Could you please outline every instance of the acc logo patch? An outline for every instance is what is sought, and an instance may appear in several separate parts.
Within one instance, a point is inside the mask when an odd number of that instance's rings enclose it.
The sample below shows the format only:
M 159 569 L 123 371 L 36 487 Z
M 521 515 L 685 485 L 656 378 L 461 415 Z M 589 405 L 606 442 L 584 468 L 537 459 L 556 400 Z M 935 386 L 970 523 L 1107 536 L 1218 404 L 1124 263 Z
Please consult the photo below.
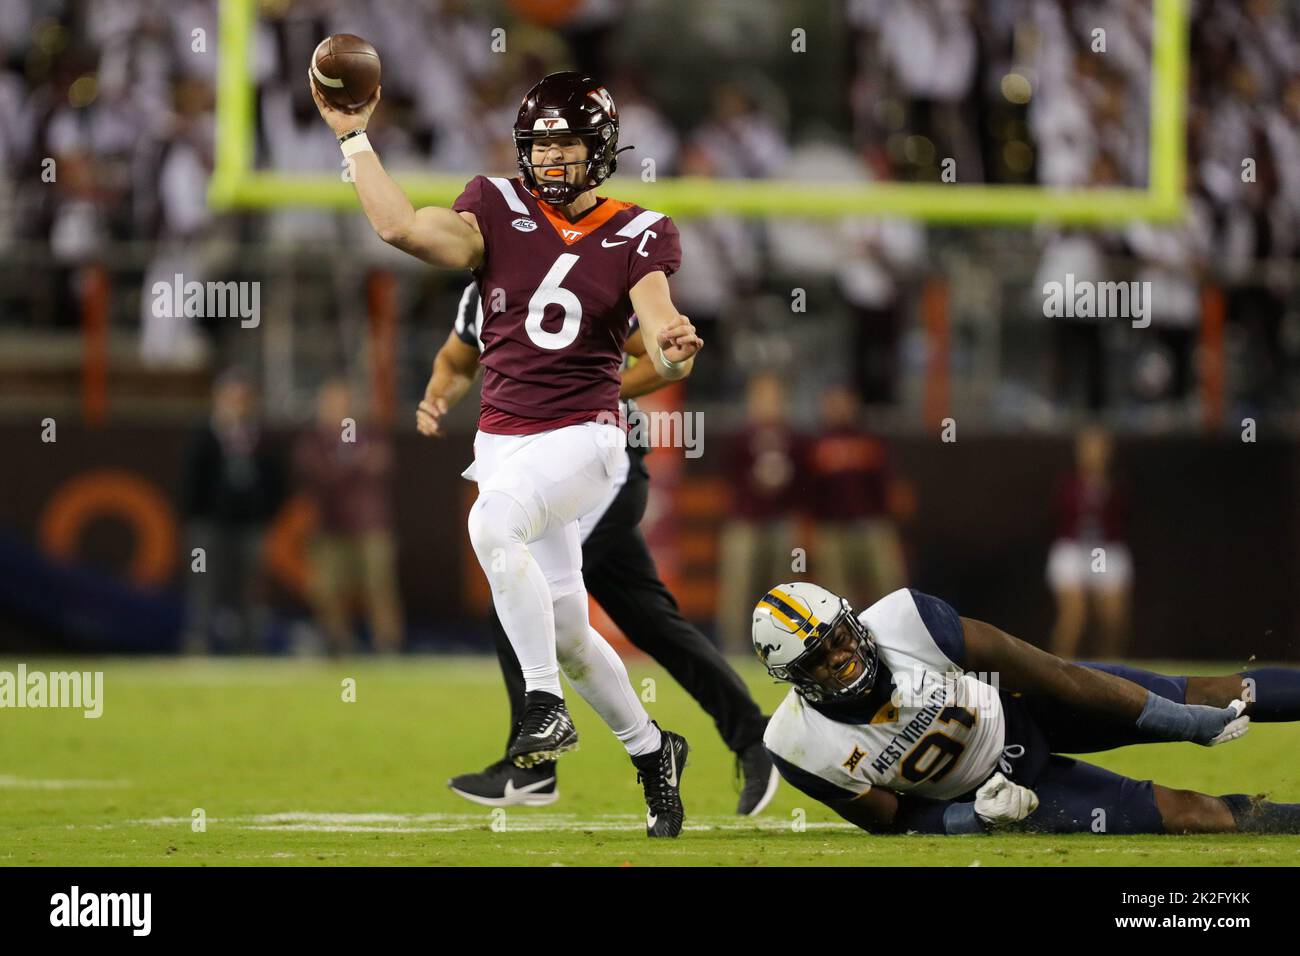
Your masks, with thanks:
M 536 221 L 530 218 L 520 217 L 512 221 L 511 226 L 517 230 L 525 233 L 534 231 L 537 227 Z

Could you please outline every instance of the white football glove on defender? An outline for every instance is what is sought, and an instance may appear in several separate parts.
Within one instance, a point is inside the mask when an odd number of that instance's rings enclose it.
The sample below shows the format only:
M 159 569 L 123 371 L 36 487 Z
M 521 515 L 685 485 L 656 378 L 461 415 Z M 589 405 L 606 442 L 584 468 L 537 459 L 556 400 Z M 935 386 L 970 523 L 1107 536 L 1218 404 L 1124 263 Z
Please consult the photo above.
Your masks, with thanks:
M 1248 731 L 1250 722 L 1249 716 L 1243 716 L 1246 706 L 1245 702 L 1239 699 L 1231 702 L 1228 706 L 1235 711 L 1238 716 L 1227 724 L 1221 732 L 1207 743 L 1207 746 L 1212 746 L 1233 740 L 1242 736 Z
M 974 804 L 976 814 L 989 826 L 995 827 L 1020 821 L 1034 812 L 1039 807 L 1039 799 L 1033 791 L 1013 782 L 998 771 L 977 790 Z

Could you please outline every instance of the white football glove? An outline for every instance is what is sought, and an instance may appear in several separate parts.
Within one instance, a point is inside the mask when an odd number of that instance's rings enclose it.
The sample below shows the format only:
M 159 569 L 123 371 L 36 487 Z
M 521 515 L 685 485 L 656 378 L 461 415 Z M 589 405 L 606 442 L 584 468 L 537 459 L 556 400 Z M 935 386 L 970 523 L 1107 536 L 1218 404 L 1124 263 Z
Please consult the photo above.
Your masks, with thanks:
M 1208 742 L 1207 746 L 1212 746 L 1233 740 L 1242 736 L 1248 731 L 1250 722 L 1249 716 L 1244 716 L 1246 705 L 1244 701 L 1239 699 L 1231 702 L 1228 706 L 1236 712 L 1238 716 L 1226 725 L 1223 731 Z
M 1013 782 L 998 771 L 976 791 L 975 813 L 988 825 L 995 827 L 1020 821 L 1034 812 L 1039 807 L 1039 801 L 1034 791 Z

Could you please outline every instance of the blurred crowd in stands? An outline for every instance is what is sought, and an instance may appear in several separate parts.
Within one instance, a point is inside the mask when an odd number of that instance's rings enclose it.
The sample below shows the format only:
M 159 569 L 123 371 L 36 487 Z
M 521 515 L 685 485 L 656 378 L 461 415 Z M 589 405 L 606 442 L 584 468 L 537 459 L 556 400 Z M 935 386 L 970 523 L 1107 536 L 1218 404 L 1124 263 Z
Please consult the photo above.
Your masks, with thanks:
M 952 158 L 958 183 L 1032 183 L 1063 187 L 1144 186 L 1148 176 L 1152 30 L 1151 0 L 938 0 L 688 4 L 677 0 L 468 1 L 462 0 L 262 0 L 251 61 L 257 96 L 256 164 L 284 172 L 341 174 L 340 157 L 308 94 L 305 66 L 319 38 L 343 29 L 369 37 L 383 55 L 384 103 L 372 121 L 371 138 L 391 169 L 511 172 L 510 128 L 521 91 L 550 69 L 596 70 L 617 97 L 622 124 L 621 176 L 676 175 L 846 181 L 939 181 L 944 160 Z M 1300 333 L 1295 277 L 1300 241 L 1300 8 L 1280 0 L 1192 1 L 1188 187 L 1191 213 L 1180 225 L 1079 229 L 945 230 L 905 220 L 759 221 L 720 215 L 683 222 L 684 264 L 674 283 L 677 298 L 721 358 L 717 372 L 689 385 L 701 402 L 738 393 L 748 367 L 799 363 L 786 337 L 791 321 L 831 323 L 839 369 L 867 405 L 897 406 L 915 370 L 917 302 L 922 281 L 959 261 L 997 288 L 994 299 L 953 304 L 974 314 L 969 337 L 1013 347 L 1016 340 L 1045 343 L 1024 386 L 1056 407 L 1095 412 L 1138 403 L 1185 404 L 1194 398 L 1203 283 L 1211 280 L 1226 289 L 1230 375 L 1243 408 L 1268 409 L 1291 400 Z M 378 266 L 409 266 L 374 238 L 360 215 L 297 209 L 259 215 L 215 216 L 204 196 L 213 165 L 218 16 L 216 0 L 0 0 L 0 248 L 26 239 L 48 248 L 48 267 L 22 294 L 5 297 L 0 324 L 75 325 L 78 268 L 123 241 L 144 240 L 150 247 L 129 288 L 148 290 L 159 278 L 229 276 L 234 242 L 298 249 L 329 241 Z M 1148 279 L 1154 287 L 1153 331 L 1141 337 L 1095 319 L 1042 319 L 1042 285 L 1069 272 L 1081 279 Z M 225 325 L 152 312 L 147 294 L 138 294 L 139 352 L 148 364 L 228 364 Z M 1012 251 L 1020 276 L 981 264 L 985 247 Z M 418 293 L 404 299 L 409 317 L 426 321 L 433 309 Z M 810 291 L 808 315 L 791 316 L 790 288 Z M 321 280 L 291 259 L 285 282 Z M 791 31 L 806 25 L 807 54 L 793 53 Z M 1006 360 L 995 388 L 1010 387 L 1016 362 Z
M 897 469 L 889 440 L 865 425 L 859 397 L 846 382 L 832 382 L 819 392 L 820 414 L 814 429 L 801 429 L 789 420 L 790 400 L 781 376 L 759 372 L 748 380 L 745 423 L 731 435 L 725 455 L 729 508 L 719 538 L 717 618 L 715 629 L 719 642 L 732 653 L 745 652 L 754 597 L 773 583 L 810 578 L 862 608 L 910 582 L 904 532 L 917 507 L 911 484 Z M 1072 468 L 1057 477 L 1051 500 L 1026 506 L 1041 509 L 1043 525 L 1052 527 L 1043 578 L 1054 599 L 1055 618 L 1047 646 L 1061 658 L 1074 659 L 1081 652 L 1109 659 L 1122 658 L 1128 648 L 1135 561 L 1128 545 L 1130 496 L 1122 468 L 1115 467 L 1112 437 L 1096 425 L 1078 431 Z
M 798 579 L 805 574 L 862 608 L 907 583 L 906 565 L 896 523 L 909 513 L 906 486 L 895 476 L 887 441 L 863 426 L 859 397 L 844 383 L 833 383 L 821 393 L 819 422 L 814 432 L 797 429 L 789 419 L 790 400 L 781 376 L 759 372 L 748 381 L 745 425 L 731 436 L 726 455 L 726 483 L 730 491 L 730 511 L 719 542 L 719 584 L 717 632 L 735 653 L 743 650 L 755 596 L 774 583 Z
M 919 328 L 922 290 L 937 277 L 950 286 L 953 375 L 984 376 L 976 390 L 1012 422 L 1063 423 L 1151 408 L 1194 414 L 1206 286 L 1222 289 L 1231 412 L 1294 411 L 1300 320 L 1300 7 L 1280 0 L 1192 1 L 1186 221 L 1171 225 L 957 229 L 903 219 L 755 220 L 720 214 L 681 221 L 683 262 L 673 296 L 709 342 L 710 372 L 687 380 L 688 402 L 721 409 L 735 427 L 724 462 L 731 501 L 719 542 L 719 636 L 742 644 L 751 599 L 774 581 L 807 572 L 863 604 L 909 580 L 900 531 L 911 506 L 884 437 L 864 424 L 914 401 L 927 347 Z M 345 653 L 362 610 L 375 648 L 393 650 L 403 642 L 391 509 L 392 448 L 370 430 L 340 441 L 337 422 L 352 420 L 367 371 L 356 342 L 366 293 L 355 266 L 396 271 L 401 309 L 402 403 L 422 390 L 433 348 L 451 325 L 462 276 L 434 280 L 375 238 L 360 214 L 307 209 L 216 215 L 205 200 L 214 162 L 219 25 L 217 0 L 0 0 L 0 253 L 0 333 L 78 332 L 84 267 L 103 262 L 113 271 L 114 319 L 124 318 L 146 368 L 207 368 L 214 381 L 210 416 L 194 428 L 182 494 L 190 546 L 224 556 L 212 575 L 192 575 L 185 632 L 190 649 L 255 647 L 268 614 L 257 571 L 269 520 L 296 486 L 313 512 L 306 584 L 321 648 Z M 521 93 L 545 72 L 576 67 L 599 75 L 617 99 L 622 129 L 619 177 L 687 176 L 855 183 L 878 181 L 1021 184 L 1066 188 L 1145 187 L 1149 176 L 1153 28 L 1151 0 L 727 0 L 494 0 L 260 0 L 249 71 L 256 94 L 255 166 L 280 172 L 342 175 L 341 157 L 309 98 L 305 67 L 319 39 L 335 31 L 365 35 L 383 55 L 383 101 L 369 134 L 390 170 L 514 173 L 510 131 Z M 1123 651 L 1133 570 L 1125 542 L 1123 482 L 1111 480 L 1108 435 L 1088 429 L 1055 499 L 1055 537 L 1044 574 L 1058 604 L 1053 645 L 1068 657 L 1095 612 L 1107 654 Z M 235 322 L 154 313 L 147 290 L 179 273 L 187 280 L 258 278 L 287 329 L 325 322 L 334 332 L 275 339 L 277 349 L 332 348 L 301 363 L 300 439 L 288 455 L 268 449 L 263 426 L 284 423 L 283 378 L 233 346 Z M 1095 319 L 1045 318 L 1041 288 L 1063 278 L 1152 282 L 1152 329 Z M 803 540 L 813 543 L 807 568 L 794 567 Z
M 185 524 L 185 552 L 195 573 L 187 574 L 181 648 L 188 653 L 263 650 L 273 617 L 266 551 L 269 527 L 285 505 L 298 509 L 305 539 L 302 549 L 301 593 L 315 626 L 297 629 L 292 650 L 340 655 L 356 651 L 357 624 L 364 619 L 371 649 L 384 654 L 401 650 L 405 626 L 397 579 L 397 556 L 392 516 L 394 454 L 389 434 L 353 417 L 359 406 L 346 379 L 328 378 L 316 393 L 316 418 L 298 434 L 287 454 L 266 433 L 258 388 L 244 373 L 233 369 L 220 375 L 213 388 L 210 417 L 193 428 L 186 444 L 179 508 Z

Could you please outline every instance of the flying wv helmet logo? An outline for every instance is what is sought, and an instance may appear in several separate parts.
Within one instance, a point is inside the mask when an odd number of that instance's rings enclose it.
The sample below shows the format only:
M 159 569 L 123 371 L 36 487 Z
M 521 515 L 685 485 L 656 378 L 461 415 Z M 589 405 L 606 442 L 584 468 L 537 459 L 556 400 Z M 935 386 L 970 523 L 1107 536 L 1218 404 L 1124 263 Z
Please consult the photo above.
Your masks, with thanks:
M 777 649 L 777 645 L 774 644 L 765 643 L 757 645 L 757 651 L 762 661 L 766 664 L 771 653 Z
M 811 609 L 796 597 L 774 588 L 766 594 L 760 603 L 776 621 L 806 643 L 824 633 L 829 625 L 820 621 L 812 614 Z
M 616 117 L 616 109 L 611 96 L 604 87 L 600 87 L 595 90 L 588 92 L 588 97 L 596 101 L 608 115 L 612 118 Z

